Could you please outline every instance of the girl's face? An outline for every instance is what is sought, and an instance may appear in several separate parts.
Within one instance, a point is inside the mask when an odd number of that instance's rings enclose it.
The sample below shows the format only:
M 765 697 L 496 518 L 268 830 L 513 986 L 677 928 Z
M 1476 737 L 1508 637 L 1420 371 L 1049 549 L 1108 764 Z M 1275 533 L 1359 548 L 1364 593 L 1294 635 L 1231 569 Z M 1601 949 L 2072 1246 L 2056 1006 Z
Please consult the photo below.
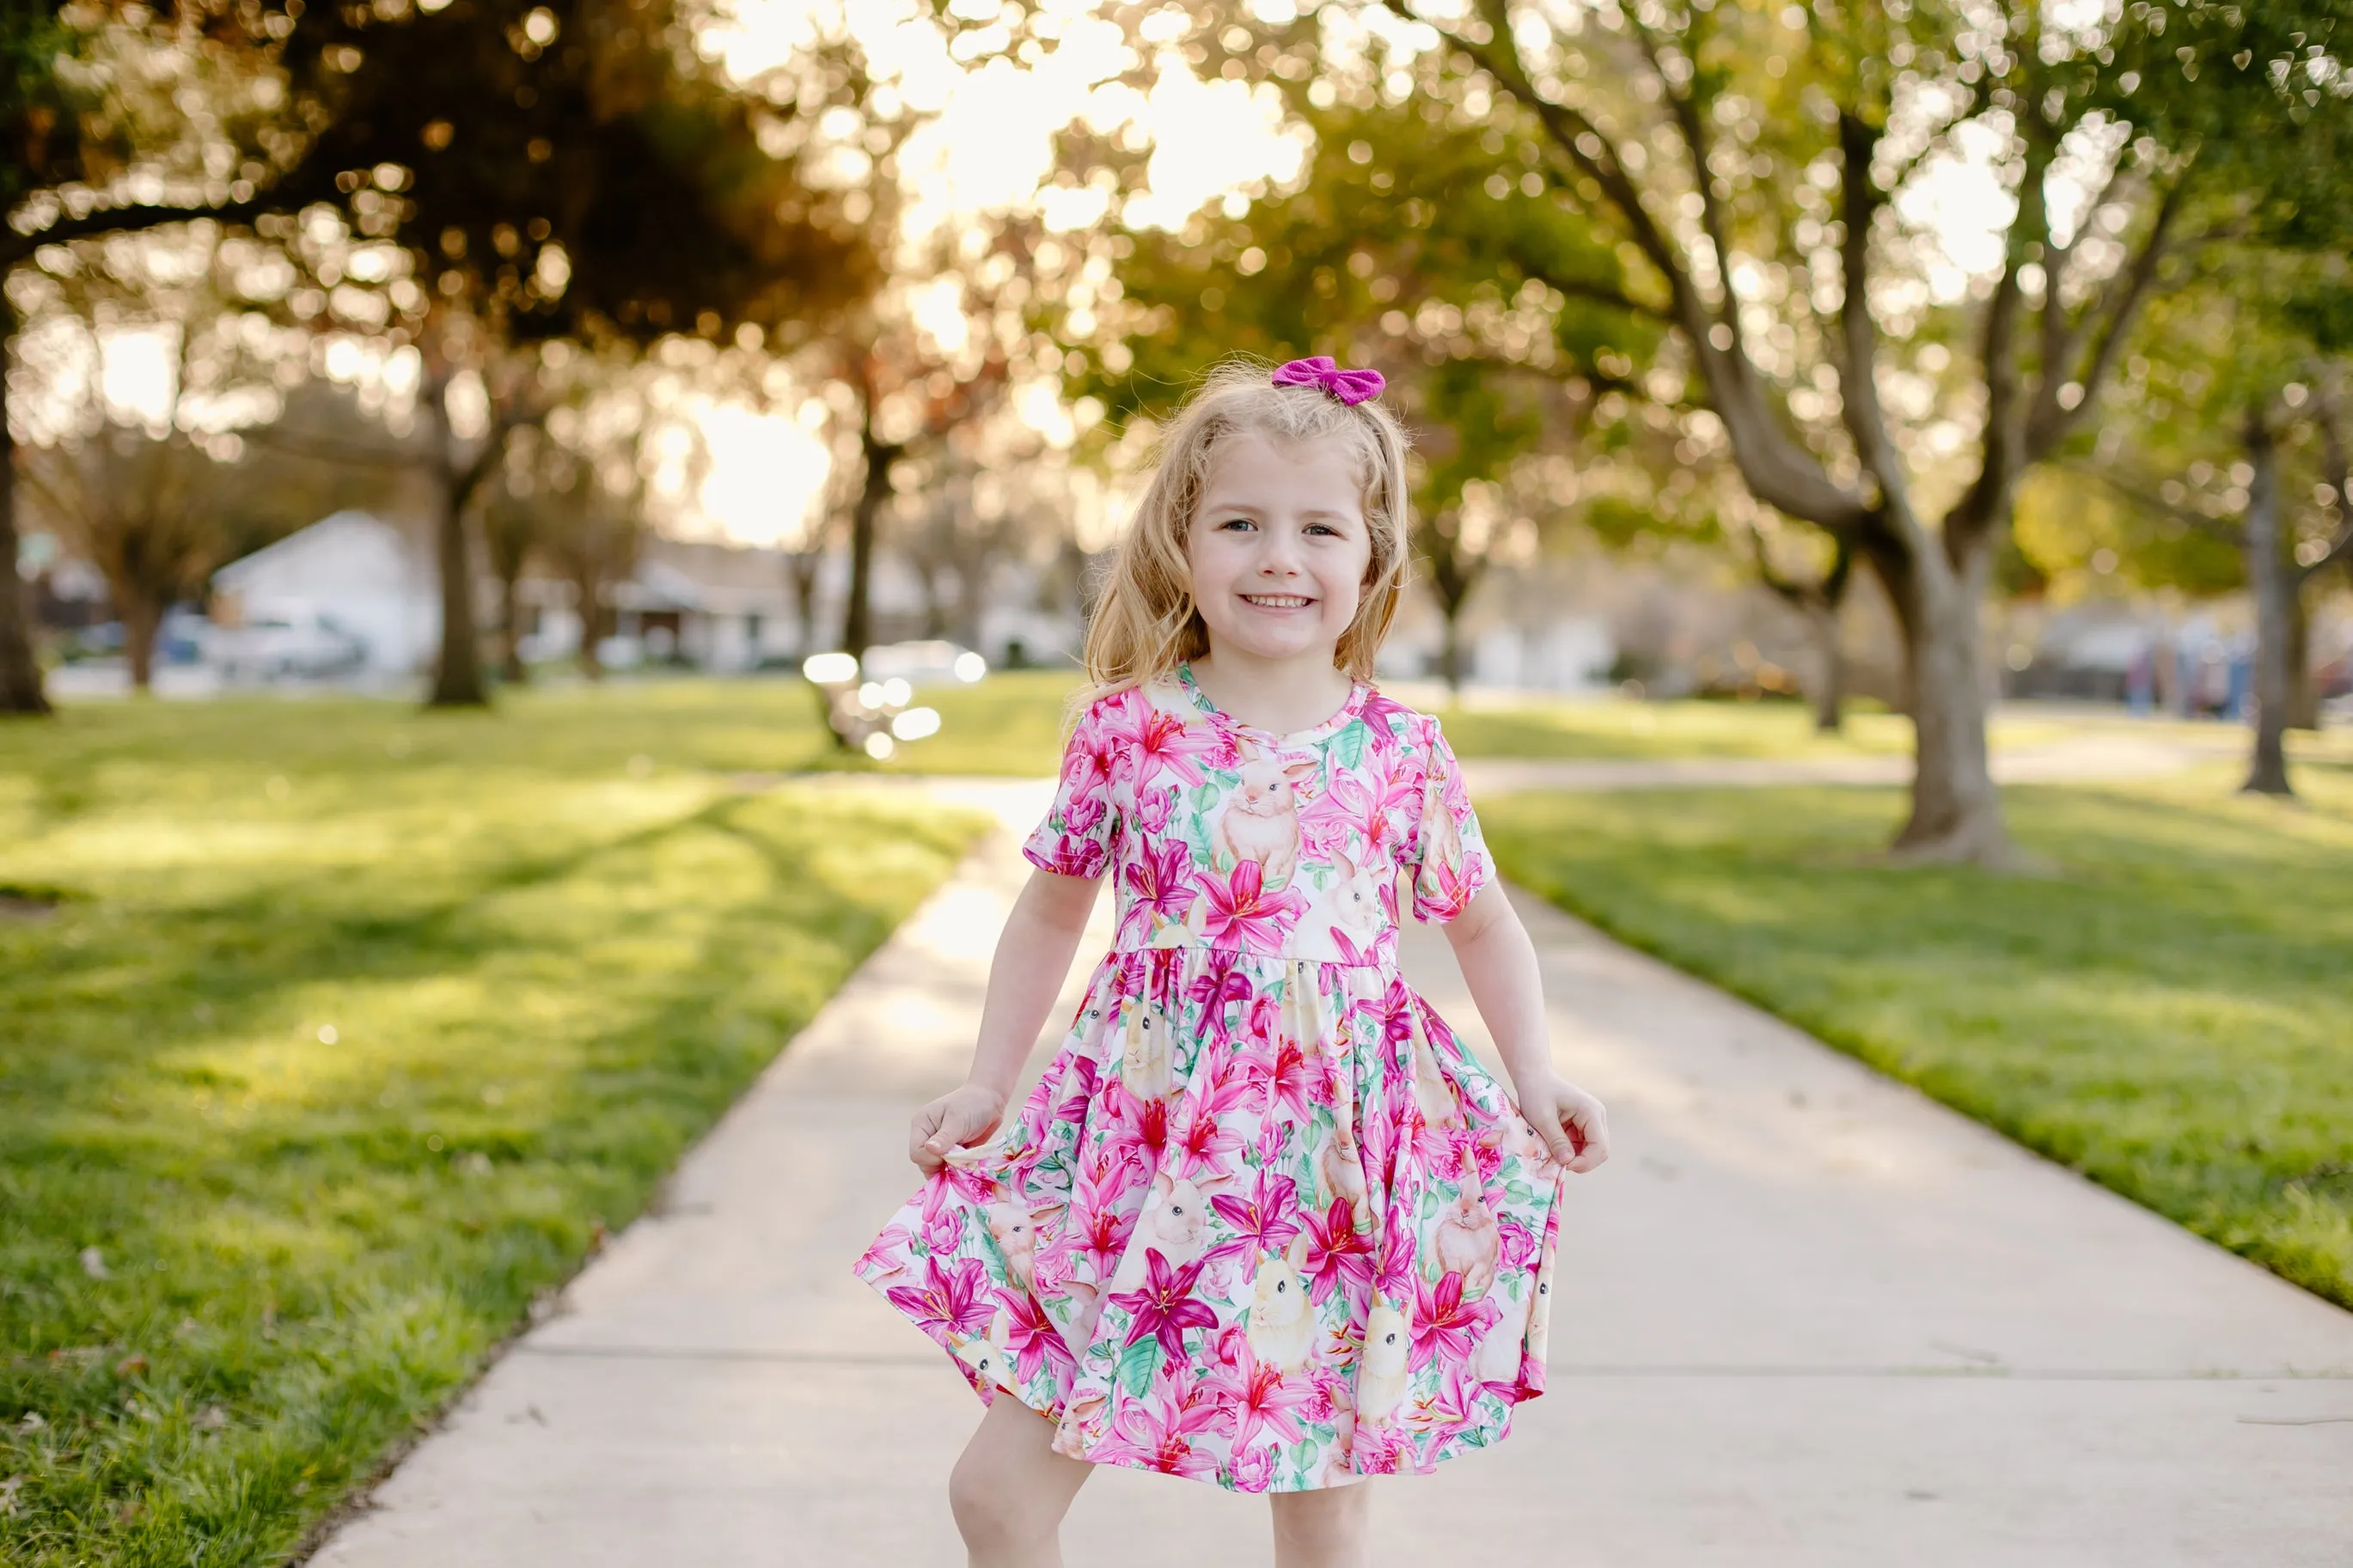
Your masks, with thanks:
M 1219 447 L 1187 542 L 1193 593 L 1216 649 L 1232 649 L 1260 660 L 1282 660 L 1315 654 L 1328 659 L 1357 612 L 1371 557 L 1369 530 L 1363 515 L 1360 484 L 1346 449 L 1338 441 L 1278 442 L 1254 432 L 1241 432 Z

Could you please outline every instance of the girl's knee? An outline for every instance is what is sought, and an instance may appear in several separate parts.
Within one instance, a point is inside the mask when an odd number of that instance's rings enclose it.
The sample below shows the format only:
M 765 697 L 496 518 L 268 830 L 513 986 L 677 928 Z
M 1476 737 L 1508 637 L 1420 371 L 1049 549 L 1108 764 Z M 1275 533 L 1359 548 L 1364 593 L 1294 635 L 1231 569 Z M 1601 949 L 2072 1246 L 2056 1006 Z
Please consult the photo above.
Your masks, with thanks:
M 987 1457 L 968 1452 L 954 1466 L 949 1481 L 949 1500 L 955 1525 L 968 1545 L 976 1549 L 1016 1545 L 1035 1528 L 1021 1516 L 1027 1511 L 1019 1507 L 1016 1490 Z
M 979 1552 L 1018 1550 L 1053 1539 L 1071 1492 L 1050 1455 L 1030 1451 L 1029 1433 L 1008 1434 L 1000 1423 L 965 1449 L 950 1474 L 949 1497 L 952 1514 L 968 1546 Z
M 1364 1561 L 1370 1541 L 1370 1488 L 1361 1481 L 1354 1484 L 1308 1491 L 1273 1494 L 1270 1499 L 1279 1563 L 1351 1563 Z

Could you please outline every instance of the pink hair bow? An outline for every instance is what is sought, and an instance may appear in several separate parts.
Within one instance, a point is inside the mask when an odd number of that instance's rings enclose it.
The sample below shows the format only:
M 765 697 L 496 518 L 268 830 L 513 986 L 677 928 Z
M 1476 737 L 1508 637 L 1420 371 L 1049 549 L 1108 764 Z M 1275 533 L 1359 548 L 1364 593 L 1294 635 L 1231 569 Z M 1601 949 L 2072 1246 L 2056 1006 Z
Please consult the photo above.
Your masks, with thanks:
M 1272 373 L 1271 383 L 1278 386 L 1315 386 L 1351 407 L 1377 396 L 1385 389 L 1385 379 L 1378 371 L 1340 368 L 1330 355 L 1290 361 Z

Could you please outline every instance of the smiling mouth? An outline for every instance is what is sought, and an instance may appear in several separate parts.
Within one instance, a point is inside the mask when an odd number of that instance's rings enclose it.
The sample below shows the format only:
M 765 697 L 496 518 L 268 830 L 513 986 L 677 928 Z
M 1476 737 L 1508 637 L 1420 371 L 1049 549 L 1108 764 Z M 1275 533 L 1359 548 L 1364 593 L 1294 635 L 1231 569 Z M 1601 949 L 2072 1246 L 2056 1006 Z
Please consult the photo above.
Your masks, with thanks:
M 1240 595 L 1245 601 L 1260 607 L 1277 609 L 1303 608 L 1314 602 L 1306 596 L 1289 595 Z

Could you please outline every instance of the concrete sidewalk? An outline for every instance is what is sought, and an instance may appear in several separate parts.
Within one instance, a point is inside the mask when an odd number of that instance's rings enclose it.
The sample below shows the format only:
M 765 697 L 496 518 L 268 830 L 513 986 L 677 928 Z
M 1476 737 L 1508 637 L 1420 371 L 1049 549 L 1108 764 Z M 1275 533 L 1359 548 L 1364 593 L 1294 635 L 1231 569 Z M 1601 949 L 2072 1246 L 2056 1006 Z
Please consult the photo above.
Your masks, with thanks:
M 1611 1104 L 1618 1157 L 1573 1186 L 1552 1341 L 1552 1392 L 1524 1410 L 1513 1439 L 1426 1478 L 1378 1484 L 1384 1563 L 1466 1560 L 1739 1568 L 2162 1568 L 2172 1563 L 2344 1568 L 2353 1548 L 2353 1318 L 1869 1072 L 1774 1019 L 1611 942 L 1523 894 L 1517 900 L 1542 952 L 1558 1060 Z M 871 959 L 681 1168 L 661 1205 L 607 1251 L 314 1562 L 333 1568 L 960 1564 L 944 1479 L 980 1408 L 942 1356 L 849 1273 L 849 1264 L 915 1182 L 902 1151 L 906 1114 L 963 1070 L 997 925 L 1027 870 L 1014 847 L 1045 804 L 1043 784 L 938 786 L 1001 815 L 1000 832 Z M 1106 1469 L 1089 1483 L 1066 1533 L 1070 1562 L 1141 1567 L 1266 1563 L 1264 1504 L 1196 1484 Z M 1469 1039 L 1480 1030 L 1441 936 L 1414 928 L 1407 968 Z M 1106 899 L 1079 973 L 1109 941 Z

